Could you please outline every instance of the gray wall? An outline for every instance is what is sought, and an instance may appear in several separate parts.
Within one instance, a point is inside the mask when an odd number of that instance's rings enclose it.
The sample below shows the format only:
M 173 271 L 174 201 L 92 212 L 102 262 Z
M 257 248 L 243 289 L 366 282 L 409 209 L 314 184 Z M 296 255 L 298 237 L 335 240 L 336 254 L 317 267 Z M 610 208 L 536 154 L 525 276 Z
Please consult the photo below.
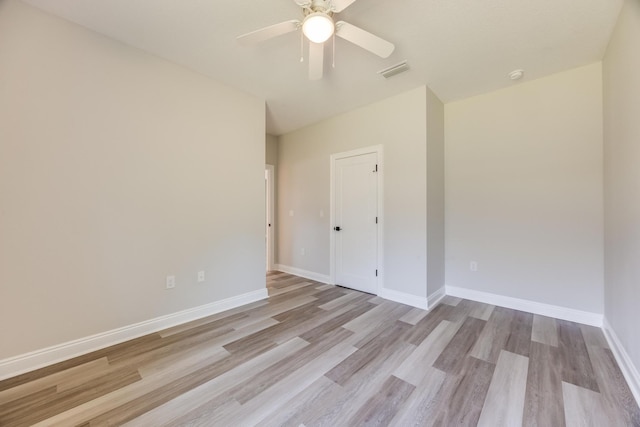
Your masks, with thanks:
M 602 65 L 598 63 L 533 81 L 516 84 L 510 88 L 445 105 L 446 163 L 446 280 L 449 285 L 594 313 L 603 313 L 603 233 L 602 146 Z M 470 261 L 478 262 L 478 272 L 470 271 Z
M 640 334 L 638 330 L 640 297 L 640 98 L 640 3 L 636 0 L 626 0 L 603 63 L 604 85 L 605 223 L 605 317 L 627 352 L 637 371 L 640 370 Z
M 264 173 L 265 103 L 172 64 L 103 37 L 14 0 L 0 1 L 0 291 L 1 359 L 264 288 Z M 177 275 L 176 289 L 165 290 L 165 275 Z M 206 270 L 207 282 L 196 284 L 198 270 Z
M 442 290 L 445 285 L 445 175 L 444 167 L 445 163 L 444 154 L 445 135 L 444 130 L 444 106 L 434 93 L 427 88 L 427 204 L 427 293 L 430 297 L 437 291 Z
M 265 164 L 267 164 L 276 166 L 278 162 L 278 137 L 270 134 L 266 134 Z
M 384 283 L 386 288 L 426 298 L 427 248 L 426 230 L 427 226 L 426 173 L 427 152 L 426 140 L 427 94 L 425 86 L 411 91 L 321 122 L 291 133 L 280 136 L 278 169 L 279 189 L 278 217 L 279 231 L 278 236 L 279 248 L 278 259 L 280 264 L 326 275 L 330 275 L 329 244 L 330 155 L 358 148 L 382 144 L 384 149 Z

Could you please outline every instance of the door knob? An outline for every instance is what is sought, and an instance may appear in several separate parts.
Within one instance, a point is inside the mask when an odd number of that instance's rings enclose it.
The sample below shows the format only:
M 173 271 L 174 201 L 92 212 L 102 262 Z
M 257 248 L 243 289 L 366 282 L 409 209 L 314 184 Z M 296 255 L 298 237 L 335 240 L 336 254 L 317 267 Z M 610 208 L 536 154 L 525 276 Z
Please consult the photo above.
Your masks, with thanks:
M 337 231 L 341 231 L 341 227 L 337 226 L 333 228 L 335 229 L 333 230 Z

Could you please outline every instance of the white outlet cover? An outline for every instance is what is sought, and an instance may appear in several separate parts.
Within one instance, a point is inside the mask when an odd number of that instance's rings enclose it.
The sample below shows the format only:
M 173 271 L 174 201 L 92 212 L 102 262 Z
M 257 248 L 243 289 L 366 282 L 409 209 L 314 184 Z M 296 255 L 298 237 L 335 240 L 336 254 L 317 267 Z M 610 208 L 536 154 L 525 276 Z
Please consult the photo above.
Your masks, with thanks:
M 294 216 L 294 211 L 292 210 L 289 211 L 289 216 L 292 217 Z
M 175 288 L 176 280 L 175 281 L 175 276 L 167 276 L 166 279 L 166 289 L 171 289 Z
M 198 272 L 197 281 L 200 282 L 204 282 L 205 278 L 205 273 L 204 271 L 200 271 Z

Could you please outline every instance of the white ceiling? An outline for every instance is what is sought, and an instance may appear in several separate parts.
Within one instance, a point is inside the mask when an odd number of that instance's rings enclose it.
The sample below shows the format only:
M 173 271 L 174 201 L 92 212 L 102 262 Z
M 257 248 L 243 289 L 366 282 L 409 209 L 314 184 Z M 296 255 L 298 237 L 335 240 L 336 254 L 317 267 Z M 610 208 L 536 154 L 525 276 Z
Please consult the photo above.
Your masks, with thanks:
M 301 9 L 290 0 L 24 0 L 31 4 L 115 39 L 170 60 L 267 100 L 267 132 L 278 135 L 355 108 L 425 84 L 431 88 L 445 103 L 515 84 L 505 76 L 513 69 L 525 69 L 525 81 L 601 60 L 623 0 L 358 0 L 337 17 L 369 31 L 394 43 L 397 47 L 389 59 L 382 59 L 341 39 L 336 39 L 336 68 L 331 70 L 331 43 L 327 43 L 324 80 L 312 81 L 307 80 L 307 63 L 299 63 L 300 33 L 290 33 L 265 42 L 255 47 L 244 47 L 237 43 L 236 36 L 282 21 L 301 18 Z M 387 80 L 378 75 L 377 71 L 407 59 L 411 70 Z

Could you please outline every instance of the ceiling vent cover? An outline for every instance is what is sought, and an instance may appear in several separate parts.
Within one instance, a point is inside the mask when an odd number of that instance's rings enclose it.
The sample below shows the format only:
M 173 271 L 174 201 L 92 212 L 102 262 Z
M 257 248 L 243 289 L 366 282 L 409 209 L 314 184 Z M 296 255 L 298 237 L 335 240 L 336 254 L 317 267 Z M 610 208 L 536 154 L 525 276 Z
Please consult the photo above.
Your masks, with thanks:
M 377 72 L 379 74 L 388 79 L 389 78 L 396 75 L 406 71 L 410 69 L 409 68 L 407 61 L 406 60 L 402 62 L 387 68 Z

